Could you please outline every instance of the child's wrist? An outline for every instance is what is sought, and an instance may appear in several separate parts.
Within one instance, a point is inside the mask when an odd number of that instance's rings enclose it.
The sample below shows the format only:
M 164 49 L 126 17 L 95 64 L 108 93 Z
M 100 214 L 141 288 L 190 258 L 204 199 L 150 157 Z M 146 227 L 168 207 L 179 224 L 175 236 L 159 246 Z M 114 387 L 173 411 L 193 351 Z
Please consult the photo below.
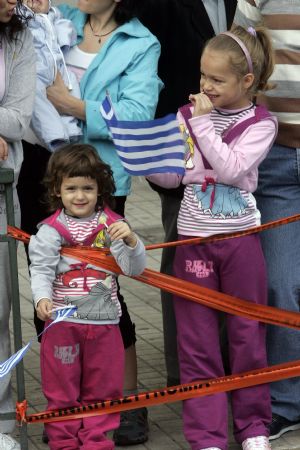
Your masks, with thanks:
M 136 233 L 131 233 L 129 236 L 124 239 L 125 244 L 132 248 L 136 246 L 137 242 L 137 238 L 135 234 Z

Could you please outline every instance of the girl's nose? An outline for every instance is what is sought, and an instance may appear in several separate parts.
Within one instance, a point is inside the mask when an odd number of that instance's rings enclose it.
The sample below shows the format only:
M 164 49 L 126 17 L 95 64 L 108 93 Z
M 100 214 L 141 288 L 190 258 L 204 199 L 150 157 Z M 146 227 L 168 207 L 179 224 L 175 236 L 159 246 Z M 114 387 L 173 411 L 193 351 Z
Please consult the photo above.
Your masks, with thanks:
M 211 82 L 208 81 L 210 80 L 207 80 L 203 81 L 201 88 L 202 86 L 202 90 L 207 91 L 209 91 L 211 88 Z
M 79 189 L 77 189 L 76 192 L 76 198 L 78 199 L 82 199 L 84 197 L 84 193 L 83 190 Z

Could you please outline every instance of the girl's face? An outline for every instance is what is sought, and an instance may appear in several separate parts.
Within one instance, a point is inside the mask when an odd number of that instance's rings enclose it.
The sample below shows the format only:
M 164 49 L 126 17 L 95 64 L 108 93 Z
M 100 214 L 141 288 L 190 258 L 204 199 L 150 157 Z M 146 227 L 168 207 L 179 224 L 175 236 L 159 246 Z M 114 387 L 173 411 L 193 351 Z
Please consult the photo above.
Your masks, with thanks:
M 80 10 L 81 11 L 87 14 L 95 15 L 100 14 L 100 15 L 108 13 L 113 13 L 113 12 L 120 0 L 78 0 L 77 6 Z
M 91 216 L 95 211 L 98 198 L 98 186 L 96 180 L 88 177 L 80 177 L 65 177 L 62 182 L 60 192 L 57 196 L 61 198 L 65 210 L 68 215 L 80 218 L 86 218 Z
M 17 4 L 17 0 L 0 0 L 0 22 L 4 23 L 8 23 L 11 19 L 15 11 L 15 8 Z
M 206 94 L 216 108 L 233 109 L 240 109 L 249 105 L 249 98 L 247 92 L 253 81 L 253 75 L 249 74 L 240 79 L 232 70 L 229 63 L 229 56 L 220 51 L 212 50 L 208 48 L 204 50 L 201 59 L 201 69 L 200 90 Z

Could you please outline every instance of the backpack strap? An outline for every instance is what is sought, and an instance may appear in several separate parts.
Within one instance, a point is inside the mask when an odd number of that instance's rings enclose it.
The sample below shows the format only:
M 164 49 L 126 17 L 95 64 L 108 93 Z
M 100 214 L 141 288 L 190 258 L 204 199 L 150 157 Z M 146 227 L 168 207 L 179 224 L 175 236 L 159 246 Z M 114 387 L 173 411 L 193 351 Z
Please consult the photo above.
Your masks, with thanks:
M 255 108 L 255 115 L 237 124 L 238 125 L 234 124 L 226 130 L 224 132 L 222 135 L 222 139 L 224 143 L 228 144 L 238 136 L 242 134 L 248 127 L 258 122 L 267 118 L 271 117 L 271 115 L 264 105 L 260 105 Z
M 71 244 L 76 245 L 76 244 L 72 237 L 70 232 L 66 226 L 59 221 L 58 222 L 58 218 L 62 211 L 62 209 L 58 209 L 56 212 L 41 222 L 42 224 L 46 224 L 52 227 L 57 230 L 60 235 L 65 239 L 68 244 Z

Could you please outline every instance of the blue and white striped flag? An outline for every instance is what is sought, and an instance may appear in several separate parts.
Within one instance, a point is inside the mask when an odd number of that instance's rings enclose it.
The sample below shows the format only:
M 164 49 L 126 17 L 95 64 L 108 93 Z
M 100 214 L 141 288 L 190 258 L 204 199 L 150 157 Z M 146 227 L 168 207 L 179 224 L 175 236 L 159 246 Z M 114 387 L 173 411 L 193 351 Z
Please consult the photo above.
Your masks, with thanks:
M 161 173 L 172 172 L 180 175 L 184 175 L 185 171 L 184 159 L 185 149 L 184 143 L 179 128 L 176 116 L 172 114 L 160 119 L 145 121 L 122 121 L 118 120 L 115 114 L 109 97 L 107 96 L 100 107 L 100 111 L 110 131 L 119 156 L 124 167 L 127 172 L 132 175 L 148 175 L 156 173 Z
M 63 320 L 67 317 L 71 315 L 76 311 L 77 307 L 69 305 L 71 306 L 63 309 L 57 310 L 55 319 L 49 324 L 37 338 L 32 340 L 27 344 L 15 353 L 8 359 L 0 364 L 0 378 L 1 378 L 8 374 L 23 358 L 31 346 L 34 340 L 36 340 L 53 325 Z
M 0 364 L 0 378 L 1 378 L 8 374 L 22 359 L 29 349 L 32 343 L 32 341 L 31 341 L 24 347 L 23 347 L 9 358 L 9 359 Z

